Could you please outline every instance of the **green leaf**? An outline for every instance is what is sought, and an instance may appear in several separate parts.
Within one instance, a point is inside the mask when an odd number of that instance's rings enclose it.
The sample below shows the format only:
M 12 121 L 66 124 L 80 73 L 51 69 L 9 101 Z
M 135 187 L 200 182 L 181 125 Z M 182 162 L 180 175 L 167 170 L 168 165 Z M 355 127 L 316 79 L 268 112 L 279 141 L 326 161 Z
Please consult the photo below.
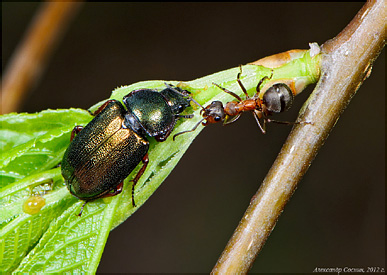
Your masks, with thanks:
M 114 209 L 115 209 L 117 202 L 112 202 L 106 205 L 103 203 L 88 205 L 88 212 L 79 217 L 75 214 L 79 212 L 80 205 L 84 202 L 78 202 L 69 208 L 58 218 L 53 222 L 38 244 L 21 263 L 15 272 L 52 272 L 56 273 L 69 272 L 83 272 L 92 273 L 96 272 L 101 255 L 111 228 L 111 223 Z
M 13 183 L 1 189 L 0 190 L 0 202 L 1 206 L 0 211 L 0 257 L 0 270 L 5 271 L 13 270 L 38 241 L 49 226 L 52 220 L 60 215 L 63 211 L 77 200 L 70 195 L 63 184 L 63 179 L 60 174 L 60 167 L 47 171 L 35 174 L 24 179 Z M 31 215 L 25 212 L 26 210 L 25 201 L 30 198 L 44 198 L 44 206 L 37 214 Z M 36 195 L 31 197 L 32 194 Z
M 71 109 L 69 110 L 48 110 L 33 114 L 29 114 L 23 113 L 19 114 L 13 113 L 0 116 L 1 127 L 0 132 L 0 146 L 1 150 L 0 163 L 0 188 L 26 176 L 49 169 L 59 164 L 64 152 L 68 145 L 71 131 L 76 123 L 85 124 L 93 118 L 87 111 L 78 109 Z
M 1 153 L 0 160 L 0 229 L 0 271 L 9 271 L 18 265 L 22 259 L 41 237 L 53 219 L 61 214 L 68 206 L 77 201 L 68 193 L 59 169 L 47 170 L 59 164 L 68 145 L 72 128 L 76 125 L 87 123 L 92 117 L 87 111 L 78 109 L 68 110 L 48 110 L 33 114 L 18 114 L 14 113 L 0 116 L 1 125 L 0 134 Z M 45 205 L 37 215 L 29 215 L 23 211 L 23 206 L 27 199 L 35 196 L 44 196 Z
M 74 197 L 68 192 L 59 168 L 55 168 L 61 161 L 64 153 L 70 142 L 70 133 L 74 126 L 87 124 L 92 118 L 88 111 L 76 109 L 67 110 L 48 110 L 35 114 L 12 114 L 1 116 L 0 143 L 1 148 L 0 167 L 1 184 L 0 189 L 0 271 L 7 272 L 83 272 L 92 273 L 96 271 L 107 238 L 110 231 L 124 221 L 148 199 L 173 169 L 203 127 L 199 126 L 196 131 L 179 136 L 175 141 L 170 137 L 164 142 L 156 142 L 153 138 L 149 138 L 150 145 L 148 166 L 136 186 L 134 194 L 137 206 L 133 208 L 131 201 L 131 181 L 141 166 L 137 167 L 124 182 L 123 192 L 118 196 L 95 200 L 86 204 L 82 216 L 77 216 L 81 209 L 83 202 Z M 201 104 L 205 106 L 215 99 L 225 102 L 235 99 L 212 84 L 214 82 L 240 95 L 244 95 L 235 79 L 240 68 L 233 68 L 188 82 L 167 81 L 191 92 L 193 97 Z M 304 55 L 274 70 L 273 80 L 288 79 L 301 79 L 306 85 L 316 81 L 315 61 L 306 51 Z M 272 69 L 254 65 L 245 65 L 241 79 L 249 94 L 253 94 L 259 79 L 271 74 Z M 143 88 L 162 89 L 166 86 L 163 81 L 146 81 L 115 89 L 110 98 L 120 100 L 131 91 Z M 190 129 L 201 119 L 200 108 L 194 105 L 185 112 L 194 114 L 194 119 L 180 119 L 171 135 Z M 91 107 L 90 111 L 95 111 L 104 101 Z M 37 209 L 29 205 L 30 201 L 37 202 Z

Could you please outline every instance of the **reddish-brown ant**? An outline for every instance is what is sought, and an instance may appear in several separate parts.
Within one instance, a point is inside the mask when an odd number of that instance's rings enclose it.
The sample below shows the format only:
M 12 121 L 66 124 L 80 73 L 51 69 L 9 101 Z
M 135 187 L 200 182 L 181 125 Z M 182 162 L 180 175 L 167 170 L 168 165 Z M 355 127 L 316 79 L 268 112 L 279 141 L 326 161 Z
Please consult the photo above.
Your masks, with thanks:
M 218 101 L 214 101 L 205 108 L 199 104 L 198 104 L 202 109 L 200 113 L 203 117 L 191 130 L 184 131 L 174 135 L 173 139 L 182 134 L 193 131 L 202 123 L 203 126 L 219 122 L 223 122 L 224 125 L 229 124 L 236 121 L 244 111 L 252 111 L 258 125 L 262 133 L 266 133 L 266 122 L 273 122 L 285 124 L 294 124 L 291 122 L 271 120 L 267 117 L 274 113 L 279 113 L 288 110 L 292 104 L 294 96 L 290 88 L 285 83 L 276 83 L 266 90 L 261 99 L 260 96 L 262 83 L 266 80 L 272 79 L 273 74 L 273 70 L 270 77 L 266 76 L 260 80 L 256 88 L 256 92 L 251 98 L 248 94 L 246 89 L 240 79 L 242 72 L 242 67 L 240 67 L 240 71 L 237 76 L 237 81 L 239 85 L 246 97 L 245 100 L 233 92 L 226 89 L 215 83 L 214 84 L 225 92 L 231 95 L 237 99 L 237 101 L 228 102 L 224 107 L 222 102 Z

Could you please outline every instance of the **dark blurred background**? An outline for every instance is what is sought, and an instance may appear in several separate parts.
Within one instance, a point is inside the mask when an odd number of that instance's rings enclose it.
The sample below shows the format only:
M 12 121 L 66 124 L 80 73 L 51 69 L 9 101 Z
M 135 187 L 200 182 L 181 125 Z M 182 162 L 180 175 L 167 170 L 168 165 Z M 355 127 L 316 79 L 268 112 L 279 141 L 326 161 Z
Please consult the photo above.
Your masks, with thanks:
M 323 43 L 337 35 L 353 18 L 364 3 L 85 3 L 68 30 L 52 58 L 42 79 L 25 99 L 22 112 L 36 112 L 46 109 L 77 107 L 86 108 L 109 97 L 115 87 L 145 80 L 190 80 L 253 61 L 266 56 L 292 49 L 307 49 L 309 42 Z M 210 272 L 220 254 L 278 153 L 290 130 L 288 126 L 270 124 L 266 135 L 262 135 L 251 114 L 244 114 L 238 122 L 226 127 L 215 125 L 204 129 L 191 146 L 176 168 L 144 206 L 110 234 L 98 271 L 104 272 Z M 366 80 L 341 117 L 284 211 L 253 267 L 251 272 L 311 272 L 317 267 L 385 267 L 385 58 L 384 50 L 374 64 L 370 78 Z M 3 70 L 25 30 L 41 3 L 6 3 L 2 2 L 2 66 Z M 313 87 L 310 87 L 297 97 L 293 108 L 275 119 L 293 121 Z

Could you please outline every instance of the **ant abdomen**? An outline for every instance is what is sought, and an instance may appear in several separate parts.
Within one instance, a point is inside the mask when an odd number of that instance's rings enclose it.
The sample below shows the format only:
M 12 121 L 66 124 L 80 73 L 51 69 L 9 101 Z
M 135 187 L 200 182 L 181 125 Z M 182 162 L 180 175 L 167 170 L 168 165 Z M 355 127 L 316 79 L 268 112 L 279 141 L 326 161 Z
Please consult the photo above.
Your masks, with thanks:
M 272 86 L 264 93 L 262 101 L 263 101 L 263 105 L 265 105 L 267 111 L 271 113 L 278 113 L 283 112 L 289 109 L 291 106 L 293 102 L 294 96 L 291 90 L 286 84 L 282 83 L 277 83 Z

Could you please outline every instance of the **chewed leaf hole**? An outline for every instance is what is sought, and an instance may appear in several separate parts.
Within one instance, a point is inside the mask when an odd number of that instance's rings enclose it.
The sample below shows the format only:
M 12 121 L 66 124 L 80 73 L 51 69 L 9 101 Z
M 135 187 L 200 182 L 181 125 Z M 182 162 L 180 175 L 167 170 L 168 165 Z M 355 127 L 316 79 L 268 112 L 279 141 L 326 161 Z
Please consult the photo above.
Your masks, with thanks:
M 159 162 L 158 165 L 158 166 L 161 170 L 165 165 L 167 165 L 168 162 L 174 158 L 177 153 L 176 151 L 175 153 L 174 153 L 164 160 Z

